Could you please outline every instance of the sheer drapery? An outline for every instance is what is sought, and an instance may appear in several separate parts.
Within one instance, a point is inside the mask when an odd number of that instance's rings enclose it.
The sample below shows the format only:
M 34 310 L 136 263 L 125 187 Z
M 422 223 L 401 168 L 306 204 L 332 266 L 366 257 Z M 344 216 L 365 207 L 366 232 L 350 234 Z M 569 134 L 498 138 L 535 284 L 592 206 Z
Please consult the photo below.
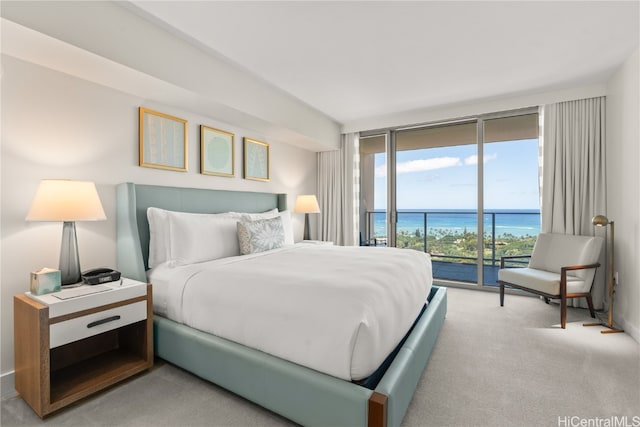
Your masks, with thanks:
M 595 231 L 591 221 L 594 216 L 600 214 L 606 215 L 605 158 L 605 97 L 594 98 L 564 102 L 544 106 L 542 188 L 542 203 L 541 208 L 542 232 L 548 232 L 581 235 L 594 235 Z M 604 299 L 604 272 L 606 263 L 601 262 L 602 266 L 599 270 L 592 291 L 595 308 L 602 308 Z M 582 306 L 584 302 L 577 298 L 573 304 Z
M 320 240 L 331 241 L 338 245 L 350 246 L 356 245 L 358 241 L 357 237 L 359 228 L 358 204 L 359 196 L 359 133 L 350 133 L 342 135 L 340 150 L 318 153 L 318 200 L 321 212 L 319 216 L 318 233 Z

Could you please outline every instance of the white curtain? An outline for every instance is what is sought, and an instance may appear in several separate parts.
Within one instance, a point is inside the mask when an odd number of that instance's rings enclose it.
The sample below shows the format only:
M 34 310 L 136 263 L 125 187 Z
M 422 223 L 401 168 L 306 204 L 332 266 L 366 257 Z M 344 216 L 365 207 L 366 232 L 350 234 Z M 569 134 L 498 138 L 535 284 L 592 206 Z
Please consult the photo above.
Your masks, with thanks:
M 342 134 L 340 150 L 318 153 L 318 200 L 321 212 L 319 216 L 318 233 L 320 240 L 331 241 L 338 245 L 349 246 L 358 244 L 359 216 L 359 133 L 354 133 Z
M 600 214 L 606 215 L 605 158 L 605 97 L 587 99 L 558 103 L 544 106 L 543 142 L 542 197 L 541 215 L 542 219 L 542 232 L 549 232 L 579 235 L 594 235 L 595 231 L 591 221 L 594 216 Z M 604 255 L 592 291 L 595 308 L 602 308 L 605 294 L 604 272 L 606 265 Z M 573 299 L 574 306 L 587 306 L 583 299 Z

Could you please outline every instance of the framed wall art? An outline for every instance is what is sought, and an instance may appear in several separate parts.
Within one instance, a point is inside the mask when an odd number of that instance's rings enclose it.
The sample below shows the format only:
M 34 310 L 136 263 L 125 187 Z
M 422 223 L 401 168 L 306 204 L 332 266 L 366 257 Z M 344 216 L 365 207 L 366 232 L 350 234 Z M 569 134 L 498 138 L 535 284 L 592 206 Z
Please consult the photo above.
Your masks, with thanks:
M 268 143 L 245 137 L 244 140 L 244 178 L 249 179 L 263 181 L 269 181 L 269 145 Z
M 139 112 L 139 166 L 179 171 L 187 171 L 187 121 L 167 114 L 140 107 Z
M 235 160 L 234 151 L 234 134 L 221 130 L 202 125 L 200 126 L 201 134 L 201 174 L 234 177 L 234 164 Z

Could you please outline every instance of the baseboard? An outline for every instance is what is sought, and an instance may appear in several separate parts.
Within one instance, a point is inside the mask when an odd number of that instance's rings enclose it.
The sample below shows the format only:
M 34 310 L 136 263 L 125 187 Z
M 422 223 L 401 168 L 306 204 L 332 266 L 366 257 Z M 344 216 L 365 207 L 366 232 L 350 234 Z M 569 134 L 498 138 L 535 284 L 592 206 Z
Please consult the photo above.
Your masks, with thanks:
M 11 371 L 11 372 L 0 375 L 0 400 L 5 400 L 17 396 L 17 392 L 15 389 L 15 380 L 14 375 L 15 371 Z
M 640 330 L 634 325 L 633 325 L 625 319 L 623 318 L 620 322 L 616 322 L 620 327 L 638 343 L 640 343 Z M 615 327 L 615 322 L 614 325 Z

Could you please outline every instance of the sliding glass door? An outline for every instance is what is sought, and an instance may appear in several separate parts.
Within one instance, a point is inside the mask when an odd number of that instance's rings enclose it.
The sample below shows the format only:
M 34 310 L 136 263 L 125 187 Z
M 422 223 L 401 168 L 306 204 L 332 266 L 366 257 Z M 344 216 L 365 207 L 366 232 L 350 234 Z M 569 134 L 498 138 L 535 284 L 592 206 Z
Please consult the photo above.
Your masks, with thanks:
M 405 129 L 395 129 L 361 137 L 361 226 L 364 245 L 387 245 L 428 252 L 432 257 L 434 278 L 440 281 L 476 285 L 495 285 L 500 254 L 527 253 L 539 232 L 537 111 L 527 111 L 506 115 L 490 115 L 446 123 L 440 123 Z
M 472 121 L 397 131 L 396 136 L 396 168 L 395 179 L 397 216 L 396 229 L 396 247 L 428 251 L 432 257 L 434 277 L 444 280 L 473 283 L 477 282 L 478 235 L 477 206 L 477 164 L 478 152 L 476 123 Z
M 361 137 L 359 142 L 360 154 L 360 174 L 361 178 L 360 197 L 360 244 L 368 246 L 387 246 L 387 210 L 388 199 L 387 194 L 388 183 L 387 178 L 387 134 L 367 137 Z
M 483 167 L 484 242 L 483 283 L 490 286 L 496 284 L 500 258 L 504 255 L 513 255 L 530 254 L 540 229 L 539 161 L 538 113 L 483 119 L 484 160 Z

